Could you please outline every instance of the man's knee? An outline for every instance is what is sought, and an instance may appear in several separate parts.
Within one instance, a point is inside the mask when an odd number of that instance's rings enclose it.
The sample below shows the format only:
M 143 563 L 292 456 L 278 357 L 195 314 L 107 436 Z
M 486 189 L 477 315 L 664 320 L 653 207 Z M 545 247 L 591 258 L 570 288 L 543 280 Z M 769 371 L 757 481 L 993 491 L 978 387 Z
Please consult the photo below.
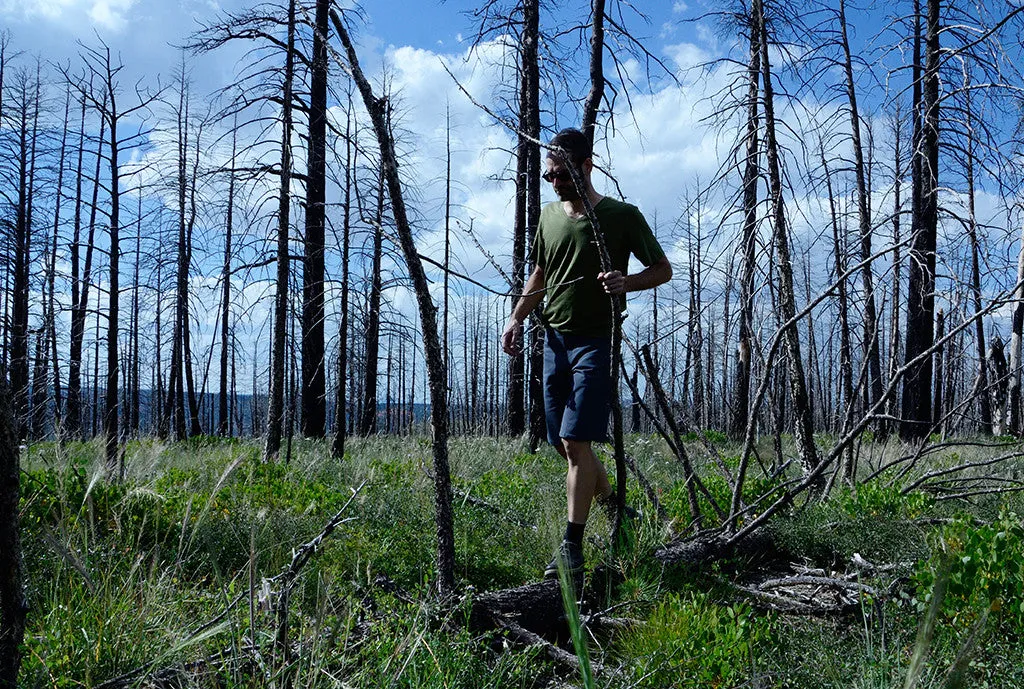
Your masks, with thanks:
M 563 438 L 562 441 L 564 453 L 563 454 L 570 463 L 577 464 L 581 462 L 585 462 L 589 463 L 593 456 L 592 445 L 591 441 L 585 441 Z

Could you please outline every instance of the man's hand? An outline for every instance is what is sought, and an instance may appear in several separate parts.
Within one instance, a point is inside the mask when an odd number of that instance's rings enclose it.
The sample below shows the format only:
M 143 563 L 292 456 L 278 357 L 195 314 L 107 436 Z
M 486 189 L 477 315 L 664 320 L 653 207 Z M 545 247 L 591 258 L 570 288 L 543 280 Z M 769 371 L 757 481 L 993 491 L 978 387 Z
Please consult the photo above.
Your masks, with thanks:
M 501 343 L 503 351 L 510 356 L 514 356 L 518 354 L 520 350 L 519 343 L 522 332 L 522 324 L 514 319 L 510 319 L 501 337 Z
M 605 292 L 611 295 L 624 294 L 626 291 L 626 282 L 625 277 L 620 271 L 614 270 L 612 271 L 599 273 L 597 279 L 601 282 Z

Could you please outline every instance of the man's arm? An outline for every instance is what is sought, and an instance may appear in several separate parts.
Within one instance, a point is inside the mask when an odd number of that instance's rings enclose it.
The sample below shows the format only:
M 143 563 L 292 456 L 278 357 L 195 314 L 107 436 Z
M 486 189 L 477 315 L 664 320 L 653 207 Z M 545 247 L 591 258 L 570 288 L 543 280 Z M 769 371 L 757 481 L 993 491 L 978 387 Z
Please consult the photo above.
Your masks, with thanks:
M 667 258 L 663 257 L 638 273 L 624 276 L 620 271 L 611 271 L 599 274 L 597 279 L 602 282 L 605 292 L 609 294 L 622 294 L 627 292 L 651 289 L 667 282 L 671 279 L 673 272 L 671 264 Z
M 501 337 L 502 347 L 506 354 L 511 356 L 518 353 L 517 344 L 518 334 L 521 330 L 522 324 L 542 300 L 544 295 L 542 290 L 545 286 L 545 278 L 543 269 L 538 265 L 533 270 L 525 283 L 524 292 L 514 307 L 509 320 Z

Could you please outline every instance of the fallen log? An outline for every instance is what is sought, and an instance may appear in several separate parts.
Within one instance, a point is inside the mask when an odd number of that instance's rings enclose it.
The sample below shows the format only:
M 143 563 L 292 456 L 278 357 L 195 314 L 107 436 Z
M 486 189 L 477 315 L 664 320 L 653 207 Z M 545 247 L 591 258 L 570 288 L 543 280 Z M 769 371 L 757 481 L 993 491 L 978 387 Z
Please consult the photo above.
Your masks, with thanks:
M 501 625 L 499 621 L 513 622 L 526 630 L 543 635 L 549 635 L 567 632 L 560 588 L 557 580 L 552 579 L 513 588 L 479 594 L 473 601 L 471 623 L 478 628 L 493 628 Z
M 740 557 L 774 561 L 787 556 L 776 542 L 769 530 L 761 529 L 751 533 L 740 541 L 730 544 L 726 533 L 716 530 L 703 531 L 690 538 L 680 539 L 661 547 L 654 552 L 654 557 L 666 566 L 697 567 L 718 560 L 730 557 Z

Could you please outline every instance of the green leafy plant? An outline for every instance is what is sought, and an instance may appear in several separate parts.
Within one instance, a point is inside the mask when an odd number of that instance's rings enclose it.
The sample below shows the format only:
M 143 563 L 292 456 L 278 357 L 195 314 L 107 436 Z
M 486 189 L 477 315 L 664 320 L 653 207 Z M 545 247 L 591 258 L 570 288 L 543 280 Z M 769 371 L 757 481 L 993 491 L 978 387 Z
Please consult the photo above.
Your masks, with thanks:
M 643 626 L 625 637 L 621 645 L 622 653 L 631 658 L 636 687 L 684 689 L 712 687 L 738 687 L 746 684 L 756 655 L 774 637 L 770 618 L 756 616 L 747 604 L 718 605 L 704 593 L 680 593 L 666 596 Z
M 957 626 L 968 625 L 974 621 L 982 609 L 989 608 L 996 614 L 1000 623 L 1019 633 L 1024 630 L 1024 524 L 1015 512 L 1004 510 L 992 524 L 975 525 L 967 518 L 957 519 L 938 533 L 935 539 L 936 557 L 919 565 L 915 578 L 918 605 L 923 609 L 928 599 L 938 570 L 936 558 L 948 558 L 950 562 L 949 580 L 942 610 L 948 621 Z

